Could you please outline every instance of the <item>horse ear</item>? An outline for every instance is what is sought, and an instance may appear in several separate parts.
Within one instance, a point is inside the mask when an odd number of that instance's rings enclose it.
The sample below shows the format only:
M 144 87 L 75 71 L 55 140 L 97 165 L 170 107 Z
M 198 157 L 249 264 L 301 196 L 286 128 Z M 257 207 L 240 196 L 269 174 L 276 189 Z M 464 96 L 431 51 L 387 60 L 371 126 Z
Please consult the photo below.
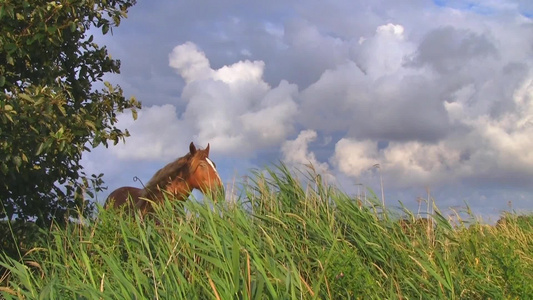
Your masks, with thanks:
M 196 148 L 193 142 L 191 142 L 189 146 L 190 152 L 190 153 L 194 155 L 196 151 Z
M 210 143 L 209 145 L 209 142 L 205 150 L 207 156 L 209 156 Z

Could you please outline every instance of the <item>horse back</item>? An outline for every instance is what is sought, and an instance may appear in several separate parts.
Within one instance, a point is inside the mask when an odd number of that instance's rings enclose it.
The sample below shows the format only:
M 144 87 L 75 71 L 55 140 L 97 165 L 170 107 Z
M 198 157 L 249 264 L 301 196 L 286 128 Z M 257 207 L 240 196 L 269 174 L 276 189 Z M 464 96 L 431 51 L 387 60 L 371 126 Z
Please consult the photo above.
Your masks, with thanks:
M 117 208 L 125 204 L 127 204 L 130 208 L 135 207 L 135 203 L 136 203 L 138 199 L 142 194 L 142 189 L 127 186 L 125 187 L 121 187 L 113 191 L 108 197 L 104 206 L 104 208 L 108 208 L 111 204 L 113 208 Z

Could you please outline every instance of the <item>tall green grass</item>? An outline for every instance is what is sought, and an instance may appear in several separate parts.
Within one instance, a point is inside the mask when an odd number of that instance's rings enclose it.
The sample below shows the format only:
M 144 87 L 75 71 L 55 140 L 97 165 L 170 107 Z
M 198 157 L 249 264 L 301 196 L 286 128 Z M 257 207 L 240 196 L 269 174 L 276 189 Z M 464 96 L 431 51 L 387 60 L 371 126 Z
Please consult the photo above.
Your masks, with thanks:
M 398 222 L 398 213 L 413 216 L 407 212 L 386 211 L 375 197 L 365 204 L 324 183 L 318 175 L 311 173 L 303 182 L 283 167 L 257 172 L 240 190 L 241 194 L 226 202 L 221 199 L 184 202 L 168 201 L 156 210 L 155 218 L 130 217 L 118 211 L 101 211 L 95 220 L 89 220 L 47 233 L 41 247 L 32 248 L 20 261 L 2 256 L 0 263 L 8 271 L 1 278 L 0 294 L 6 299 L 504 299 L 524 299 L 533 296 L 533 227 L 513 222 L 512 215 L 504 225 L 488 226 L 475 223 L 471 226 L 452 227 L 436 208 L 431 222 Z

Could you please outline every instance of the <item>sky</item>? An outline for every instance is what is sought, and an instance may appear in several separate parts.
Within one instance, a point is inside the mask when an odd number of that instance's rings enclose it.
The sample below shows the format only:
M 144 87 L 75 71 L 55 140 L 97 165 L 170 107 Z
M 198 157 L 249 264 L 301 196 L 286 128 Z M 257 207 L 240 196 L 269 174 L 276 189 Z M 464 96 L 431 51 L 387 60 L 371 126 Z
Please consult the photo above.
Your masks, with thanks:
M 210 154 L 228 190 L 244 182 L 254 169 L 260 170 L 282 161 L 292 168 L 304 170 L 309 162 L 331 184 L 351 195 L 359 195 L 367 186 L 380 196 L 383 187 L 386 206 L 397 207 L 400 201 L 416 212 L 421 199 L 433 198 L 440 210 L 464 210 L 468 204 L 474 214 L 488 221 L 495 221 L 502 211 L 533 211 L 533 35 L 533 1 L 443 1 L 351 0 L 317 1 L 161 0 L 155 1 L 139 0 L 112 35 L 96 36 L 97 43 L 106 46 L 112 57 L 121 61 L 121 74 L 106 76 L 107 80 L 122 87 L 126 96 L 134 96 L 144 105 L 135 122 L 129 112 L 119 116 L 119 126 L 132 133 L 125 143 L 107 148 L 100 147 L 84 155 L 83 164 L 87 173 L 103 174 L 108 190 L 97 195 L 100 204 L 113 189 L 126 185 L 142 186 L 132 178 L 137 175 L 145 184 L 158 169 L 187 153 L 190 141 L 203 148 L 210 144 Z

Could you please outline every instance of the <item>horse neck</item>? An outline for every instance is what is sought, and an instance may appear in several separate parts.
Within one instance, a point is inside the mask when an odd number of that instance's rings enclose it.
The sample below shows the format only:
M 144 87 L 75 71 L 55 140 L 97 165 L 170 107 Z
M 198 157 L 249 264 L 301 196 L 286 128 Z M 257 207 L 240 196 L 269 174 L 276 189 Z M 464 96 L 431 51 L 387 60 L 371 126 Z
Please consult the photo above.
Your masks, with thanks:
M 149 199 L 155 202 L 161 203 L 165 199 L 165 195 L 168 197 L 174 197 L 178 200 L 182 200 L 183 201 L 188 198 L 193 189 L 188 181 L 184 180 L 181 176 L 177 176 L 171 181 L 167 182 L 165 186 L 158 186 L 151 189 L 145 188 L 142 193 L 142 197 Z
M 187 169 L 189 158 L 192 155 L 188 154 L 168 164 L 156 172 L 153 176 L 148 182 L 144 188 L 145 192 L 143 193 L 145 197 L 150 198 L 157 192 L 160 188 L 165 189 L 168 184 L 169 184 L 178 177 L 183 178 Z

